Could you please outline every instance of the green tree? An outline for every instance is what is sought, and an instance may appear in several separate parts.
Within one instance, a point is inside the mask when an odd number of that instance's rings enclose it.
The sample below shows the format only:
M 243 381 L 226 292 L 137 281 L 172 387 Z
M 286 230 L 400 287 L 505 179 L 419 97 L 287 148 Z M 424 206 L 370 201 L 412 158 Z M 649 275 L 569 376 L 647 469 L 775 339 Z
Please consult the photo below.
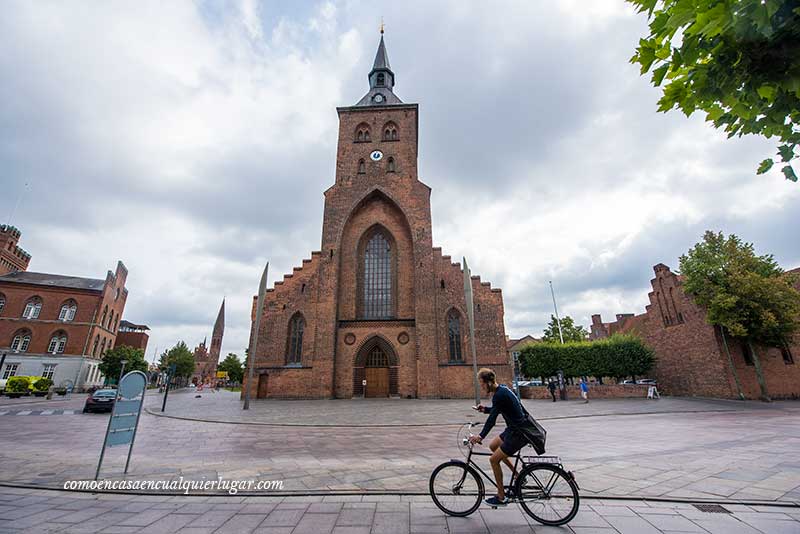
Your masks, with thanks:
M 734 234 L 726 238 L 723 234 L 708 231 L 701 242 L 680 258 L 680 269 L 684 279 L 684 290 L 693 296 L 696 302 L 707 309 L 707 319 L 710 324 L 719 326 L 731 335 L 744 341 L 751 353 L 763 401 L 770 399 L 759 358 L 753 344 L 779 346 L 786 342 L 800 327 L 798 320 L 800 313 L 800 294 L 793 286 L 794 278 L 784 273 L 771 255 L 756 256 L 752 243 L 744 243 Z
M 98 367 L 108 382 L 115 383 L 118 381 L 121 370 L 121 360 L 126 359 L 125 369 L 125 373 L 136 370 L 146 372 L 148 369 L 148 365 L 144 358 L 144 350 L 124 345 L 119 345 L 111 349 L 106 351 Z
M 173 347 L 161 355 L 159 365 L 160 369 L 166 371 L 172 364 L 176 364 L 175 376 L 188 378 L 192 375 L 195 369 L 195 363 L 193 354 L 185 343 L 186 342 L 180 341 Z
M 789 163 L 797 156 L 797 148 L 800 141 L 800 3 L 795 0 L 626 0 L 648 14 L 650 35 L 641 39 L 631 62 L 640 65 L 642 74 L 652 72 L 653 86 L 664 86 L 658 109 L 664 112 L 677 108 L 688 116 L 697 111 L 705 112 L 707 121 L 727 132 L 728 137 L 755 134 L 779 139 L 778 154 L 785 164 L 781 170 L 787 179 L 797 182 L 797 176 Z M 758 174 L 766 173 L 773 165 L 773 159 L 765 159 L 758 168 Z
M 218 370 L 228 372 L 228 376 L 230 381 L 242 383 L 244 367 L 242 362 L 241 362 L 236 354 L 229 353 L 223 361 L 218 366 Z
M 561 326 L 561 330 L 563 334 L 563 342 L 572 342 L 585 341 L 588 337 L 588 331 L 581 325 L 575 325 L 573 320 L 570 316 L 566 316 L 560 319 Z M 556 317 L 551 314 L 551 319 L 547 327 L 544 331 L 542 342 L 556 342 L 560 343 L 561 339 L 559 333 L 558 323 Z

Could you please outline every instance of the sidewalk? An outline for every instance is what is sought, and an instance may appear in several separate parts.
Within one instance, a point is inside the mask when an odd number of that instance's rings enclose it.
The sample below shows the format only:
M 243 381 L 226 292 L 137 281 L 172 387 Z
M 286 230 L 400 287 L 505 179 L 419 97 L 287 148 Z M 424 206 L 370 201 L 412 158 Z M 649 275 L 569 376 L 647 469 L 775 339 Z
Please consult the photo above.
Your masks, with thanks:
M 800 534 L 800 508 L 761 506 L 725 505 L 724 512 L 704 512 L 690 504 L 583 499 L 579 513 L 569 525 L 564 527 L 546 527 L 534 522 L 515 505 L 497 511 L 484 507 L 468 518 L 447 517 L 425 496 L 402 497 L 396 496 L 228 497 L 97 495 L 52 491 L 0 488 L 0 531 L 34 533 L 143 533 L 218 534 L 241 533 L 286 534 L 497 534 L 547 533 L 648 534 L 687 532 L 714 534 Z

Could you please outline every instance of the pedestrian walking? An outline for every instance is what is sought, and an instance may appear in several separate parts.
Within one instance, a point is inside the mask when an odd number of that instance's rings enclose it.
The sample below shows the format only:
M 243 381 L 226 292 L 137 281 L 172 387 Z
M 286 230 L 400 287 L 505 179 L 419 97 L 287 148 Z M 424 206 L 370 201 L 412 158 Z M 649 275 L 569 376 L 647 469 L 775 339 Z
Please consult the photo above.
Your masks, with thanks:
M 589 402 L 588 396 L 589 388 L 587 383 L 585 379 L 582 378 L 580 383 L 581 395 L 584 400 L 584 404 Z
M 555 394 L 557 387 L 555 383 L 552 379 L 550 379 L 547 387 L 549 391 L 552 398 L 552 402 L 556 402 L 556 394 Z

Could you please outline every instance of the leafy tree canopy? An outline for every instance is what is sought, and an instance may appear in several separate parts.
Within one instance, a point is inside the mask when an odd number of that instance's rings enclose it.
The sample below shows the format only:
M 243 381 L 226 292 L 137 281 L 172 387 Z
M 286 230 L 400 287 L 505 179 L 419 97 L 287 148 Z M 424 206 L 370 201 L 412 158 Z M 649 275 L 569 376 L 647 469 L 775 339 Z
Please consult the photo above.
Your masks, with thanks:
M 124 345 L 119 345 L 111 349 L 106 351 L 101 362 L 98 366 L 103 375 L 112 382 L 116 383 L 119 378 L 121 370 L 121 360 L 126 360 L 125 368 L 125 372 L 137 370 L 145 372 L 148 370 L 148 365 L 144 358 L 144 350 Z
M 244 367 L 242 362 L 241 362 L 236 354 L 229 353 L 225 358 L 218 366 L 218 370 L 228 372 L 229 380 L 242 383 Z
M 193 374 L 195 367 L 195 363 L 193 354 L 185 343 L 186 342 L 180 341 L 173 347 L 161 355 L 159 365 L 160 369 L 166 371 L 172 364 L 176 365 L 175 377 L 189 377 Z
M 565 316 L 560 320 L 564 343 L 584 341 L 588 338 L 588 331 L 581 325 L 576 325 L 570 316 Z M 551 315 L 551 319 L 547 327 L 544 331 L 542 342 L 549 342 L 560 343 L 559 329 L 557 320 L 555 316 Z
M 725 237 L 722 233 L 705 232 L 703 240 L 680 258 L 680 269 L 684 278 L 683 285 L 686 292 L 692 295 L 697 303 L 706 308 L 709 323 L 726 328 L 733 336 L 775 346 L 779 346 L 797 330 L 800 313 L 800 293 L 793 287 L 794 277 L 786 275 L 771 255 L 756 256 L 752 243 L 744 243 L 735 235 Z
M 779 139 L 778 155 L 784 164 L 782 171 L 787 179 L 797 182 L 797 176 L 789 163 L 798 156 L 797 148 L 800 141 L 800 0 L 626 0 L 648 14 L 650 35 L 641 39 L 631 62 L 640 65 L 642 74 L 652 71 L 652 82 L 656 87 L 664 84 L 658 110 L 665 112 L 677 107 L 688 116 L 697 111 L 705 112 L 707 121 L 726 131 L 729 137 L 756 134 Z M 774 165 L 771 158 L 763 161 L 758 169 L 759 175 L 766 172 Z

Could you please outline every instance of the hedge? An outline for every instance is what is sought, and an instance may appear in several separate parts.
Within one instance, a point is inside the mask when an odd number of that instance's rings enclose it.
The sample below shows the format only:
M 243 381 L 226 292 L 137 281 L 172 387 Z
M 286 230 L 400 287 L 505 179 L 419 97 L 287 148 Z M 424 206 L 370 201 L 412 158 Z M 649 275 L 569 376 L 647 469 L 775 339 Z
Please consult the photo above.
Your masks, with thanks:
M 29 389 L 31 382 L 30 377 L 26 376 L 13 376 L 8 379 L 6 385 L 5 391 L 8 393 L 27 393 Z
M 645 345 L 637 336 L 616 334 L 608 338 L 596 341 L 572 342 L 563 344 L 557 343 L 541 343 L 529 345 L 522 349 L 520 356 L 521 371 L 527 377 L 554 377 L 560 369 L 566 378 L 587 376 L 621 378 L 631 376 L 641 376 L 647 374 L 653 366 L 655 357 L 652 349 Z

